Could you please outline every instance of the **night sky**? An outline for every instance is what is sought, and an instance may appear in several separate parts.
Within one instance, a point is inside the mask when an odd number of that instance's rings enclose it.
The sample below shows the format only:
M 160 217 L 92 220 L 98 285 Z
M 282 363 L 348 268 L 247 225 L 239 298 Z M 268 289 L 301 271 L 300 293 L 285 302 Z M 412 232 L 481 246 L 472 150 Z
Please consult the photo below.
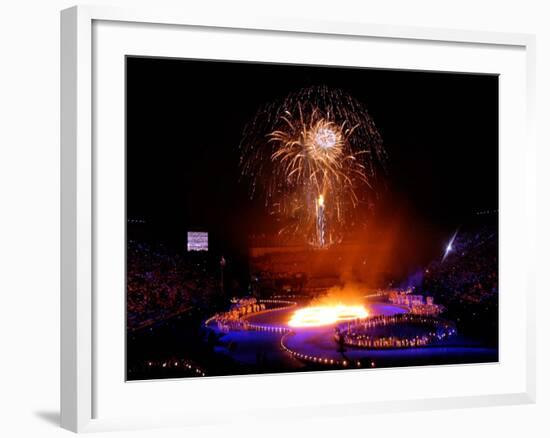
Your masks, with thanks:
M 498 209 L 498 80 L 497 76 L 270 64 L 260 64 L 129 57 L 127 63 L 127 217 L 145 219 L 155 239 L 178 248 L 184 248 L 187 229 L 208 230 L 214 246 L 244 249 L 247 234 L 262 229 L 261 200 L 249 201 L 247 182 L 240 180 L 238 146 L 245 126 L 261 105 L 304 87 L 320 85 L 343 89 L 365 105 L 382 136 L 388 155 L 387 172 L 373 211 L 381 218 L 402 215 L 438 235 L 450 232 L 477 211 Z

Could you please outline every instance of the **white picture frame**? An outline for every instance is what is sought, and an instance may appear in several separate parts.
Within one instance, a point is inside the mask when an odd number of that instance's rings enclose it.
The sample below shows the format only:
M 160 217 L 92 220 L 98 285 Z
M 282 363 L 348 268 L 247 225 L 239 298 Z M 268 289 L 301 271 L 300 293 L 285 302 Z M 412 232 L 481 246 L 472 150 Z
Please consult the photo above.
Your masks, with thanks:
M 303 418 L 315 415 L 360 415 L 367 412 L 391 412 L 414 409 L 433 409 L 527 403 L 535 401 L 535 339 L 534 280 L 529 275 L 534 269 L 532 258 L 535 236 L 535 146 L 533 129 L 535 37 L 531 35 L 378 25 L 363 23 L 320 22 L 294 18 L 248 17 L 242 14 L 226 17 L 213 14 L 202 16 L 189 11 L 136 10 L 89 6 L 78 6 L 61 11 L 61 426 L 74 432 L 208 423 L 208 416 L 198 410 L 190 419 L 177 410 L 167 413 L 161 405 L 146 418 L 121 411 L 120 414 L 98 415 L 102 408 L 98 398 L 98 387 L 103 378 L 99 370 L 106 365 L 99 362 L 97 353 L 101 336 L 96 327 L 102 316 L 100 307 L 94 296 L 101 281 L 98 277 L 97 215 L 96 206 L 100 201 L 96 185 L 97 176 L 103 173 L 104 158 L 98 160 L 94 150 L 99 135 L 94 125 L 100 118 L 96 88 L 101 73 L 94 61 L 104 46 L 104 38 L 93 29 L 99 23 L 131 24 L 133 32 L 140 32 L 140 26 L 154 32 L 175 28 L 196 29 L 203 33 L 238 30 L 239 39 L 268 32 L 274 39 L 292 36 L 314 39 L 325 37 L 349 37 L 351 41 L 382 41 L 386 44 L 437 45 L 444 51 L 446 44 L 470 48 L 480 47 L 520 53 L 517 68 L 525 82 L 516 98 L 521 101 L 522 110 L 521 130 L 512 134 L 521 146 L 514 152 L 523 165 L 519 174 L 520 186 L 512 191 L 505 175 L 500 190 L 508 189 L 506 196 L 522 197 L 521 215 L 507 222 L 511 229 L 523 229 L 522 246 L 532 249 L 523 255 L 523 269 L 518 275 L 524 279 L 518 297 L 521 314 L 521 361 L 514 389 L 477 394 L 465 392 L 461 395 L 445 394 L 421 399 L 410 394 L 402 398 L 355 399 L 346 403 L 320 399 L 303 400 L 286 411 L 283 405 L 277 414 L 258 406 L 248 405 L 249 414 L 267 418 L 285 412 L 293 418 Z M 235 387 L 260 378 L 268 388 L 272 377 L 251 376 L 222 379 L 224 388 Z M 211 407 L 216 412 L 218 421 L 229 421 L 230 417 L 244 416 L 243 412 L 220 413 Z M 438 71 L 438 59 L 423 68 Z M 163 382 L 163 390 L 174 385 L 178 382 Z M 196 379 L 189 390 L 200 391 Z M 481 372 L 481 368 L 469 368 L 470 373 Z M 159 382 L 148 382 L 147 387 L 158 386 Z M 353 378 L 359 378 L 360 374 L 348 373 Z M 140 388 L 133 383 L 133 394 Z M 300 377 L 292 376 L 294 385 Z

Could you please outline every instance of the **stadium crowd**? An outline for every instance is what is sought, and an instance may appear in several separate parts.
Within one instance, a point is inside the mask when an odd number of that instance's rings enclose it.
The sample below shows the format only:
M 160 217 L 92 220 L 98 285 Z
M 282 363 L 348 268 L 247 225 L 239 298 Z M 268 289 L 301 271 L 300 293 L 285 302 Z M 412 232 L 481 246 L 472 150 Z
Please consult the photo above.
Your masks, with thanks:
M 497 237 L 496 233 L 488 228 L 483 228 L 474 232 L 459 232 L 452 243 L 452 247 L 447 256 L 442 259 L 432 261 L 425 270 L 423 290 L 427 293 L 445 301 L 456 299 L 463 302 L 478 303 L 497 294 L 498 290 L 498 256 Z
M 166 248 L 161 246 L 155 247 L 145 243 L 129 240 L 127 252 L 127 324 L 129 329 L 136 329 L 159 321 L 193 308 L 203 308 L 208 306 L 220 292 L 219 282 L 209 274 L 205 262 L 184 257 L 170 251 Z
M 421 287 L 423 292 L 433 297 L 446 308 L 443 316 L 456 322 L 460 333 L 478 339 L 483 339 L 486 344 L 493 346 L 498 344 L 498 236 L 495 227 L 486 226 L 472 230 L 459 230 L 446 257 L 431 262 L 425 270 Z

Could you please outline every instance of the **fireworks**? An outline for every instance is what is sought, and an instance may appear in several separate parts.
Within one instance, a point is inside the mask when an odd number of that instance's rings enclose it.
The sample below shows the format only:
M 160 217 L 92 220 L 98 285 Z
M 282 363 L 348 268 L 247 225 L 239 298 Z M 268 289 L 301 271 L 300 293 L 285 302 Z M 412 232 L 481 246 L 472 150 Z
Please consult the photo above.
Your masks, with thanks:
M 318 199 L 317 206 L 317 241 L 320 247 L 325 246 L 325 227 L 324 204 L 324 196 L 321 194 Z
M 305 237 L 309 243 L 322 247 L 338 242 L 349 224 L 356 220 L 358 205 L 367 201 L 368 192 L 372 192 L 374 179 L 383 165 L 385 156 L 380 135 L 368 113 L 362 104 L 346 93 L 326 87 L 310 87 L 291 94 L 284 99 L 261 108 L 245 131 L 241 145 L 241 160 L 242 174 L 251 179 L 251 197 L 261 193 L 265 198 L 265 203 L 270 212 L 282 218 L 283 228 L 279 231 Z
M 445 260 L 449 253 L 453 251 L 453 247 L 454 241 L 458 233 L 458 229 L 457 229 L 446 246 L 444 254 L 442 258 L 442 262 Z

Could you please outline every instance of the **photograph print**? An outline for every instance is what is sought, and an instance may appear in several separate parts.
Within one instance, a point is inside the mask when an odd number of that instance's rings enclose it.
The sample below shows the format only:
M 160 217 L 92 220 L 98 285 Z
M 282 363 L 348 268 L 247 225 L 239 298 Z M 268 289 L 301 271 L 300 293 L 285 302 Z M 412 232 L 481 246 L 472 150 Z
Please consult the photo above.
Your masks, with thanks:
M 162 58 L 128 56 L 126 66 L 126 380 L 139 380 L 316 371 L 372 370 L 390 367 L 432 366 L 499 362 L 498 274 L 498 75 L 324 66 Z

